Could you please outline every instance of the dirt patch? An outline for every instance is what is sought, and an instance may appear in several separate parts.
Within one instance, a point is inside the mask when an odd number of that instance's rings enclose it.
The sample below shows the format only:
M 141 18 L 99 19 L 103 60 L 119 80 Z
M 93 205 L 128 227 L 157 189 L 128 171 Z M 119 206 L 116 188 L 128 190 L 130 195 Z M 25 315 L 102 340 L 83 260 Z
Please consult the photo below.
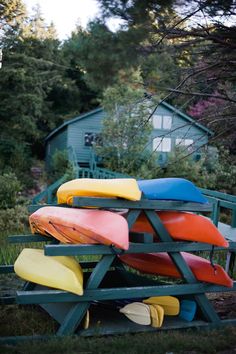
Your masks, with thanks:
M 221 293 L 213 293 L 207 294 L 208 299 L 210 300 L 216 311 L 222 320 L 223 319 L 231 319 L 236 318 L 236 292 L 223 292 Z

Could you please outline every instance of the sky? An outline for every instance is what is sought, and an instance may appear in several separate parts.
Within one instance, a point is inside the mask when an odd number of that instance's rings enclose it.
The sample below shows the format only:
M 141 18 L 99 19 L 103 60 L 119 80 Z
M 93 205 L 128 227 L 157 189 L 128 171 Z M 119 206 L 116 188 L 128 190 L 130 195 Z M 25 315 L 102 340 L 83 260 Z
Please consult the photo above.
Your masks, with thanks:
M 79 22 L 81 26 L 85 27 L 89 20 L 93 19 L 99 12 L 99 9 L 96 0 L 67 0 L 63 1 L 53 0 L 23 0 L 30 15 L 32 9 L 35 5 L 39 4 L 42 12 L 43 17 L 48 25 L 53 22 L 56 28 L 58 36 L 61 40 L 66 39 L 70 36 L 72 30 L 74 30 L 77 22 Z

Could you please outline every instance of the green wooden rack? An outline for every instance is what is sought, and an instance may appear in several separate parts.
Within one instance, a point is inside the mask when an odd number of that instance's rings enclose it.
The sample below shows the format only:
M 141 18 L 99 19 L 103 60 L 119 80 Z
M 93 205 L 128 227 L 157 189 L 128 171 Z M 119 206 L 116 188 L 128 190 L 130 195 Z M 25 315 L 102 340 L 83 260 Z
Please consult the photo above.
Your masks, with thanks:
M 166 210 L 189 211 L 199 213 L 212 213 L 213 205 L 173 201 L 153 201 L 144 199 L 135 202 L 120 199 L 92 198 L 85 198 L 73 197 L 73 207 L 81 208 L 94 206 L 99 208 L 111 210 L 118 209 L 128 209 L 127 221 L 130 229 L 142 211 L 161 240 L 154 244 L 152 234 L 130 234 L 130 245 L 128 250 L 124 251 L 111 246 L 99 245 L 76 245 L 58 244 L 55 240 L 44 245 L 44 253 L 48 256 L 56 256 L 69 255 L 73 256 L 90 255 L 98 255 L 102 257 L 97 261 L 80 263 L 84 272 L 84 296 L 78 296 L 69 292 L 51 289 L 27 282 L 22 290 L 16 291 L 13 295 L 0 297 L 1 304 L 37 304 L 43 307 L 60 325 L 55 335 L 60 336 L 76 334 L 83 336 L 102 335 L 135 332 L 156 331 L 157 329 L 150 326 L 143 326 L 133 323 L 126 318 L 113 306 L 116 300 L 146 298 L 152 296 L 174 295 L 183 298 L 191 298 L 195 300 L 198 306 L 197 316 L 195 320 L 191 322 L 184 321 L 177 317 L 165 317 L 164 324 L 161 330 L 196 327 L 204 327 L 236 324 L 236 319 L 224 320 L 219 317 L 206 294 L 210 293 L 232 291 L 236 291 L 236 281 L 232 288 L 199 282 L 194 275 L 182 256 L 180 251 L 192 252 L 203 251 L 212 252 L 212 246 L 206 243 L 190 242 L 174 242 L 154 210 Z M 151 252 L 167 252 L 182 275 L 183 281 L 164 283 L 157 277 L 144 276 L 132 271 L 121 263 L 118 256 L 127 253 L 149 253 Z M 40 235 L 18 235 L 9 237 L 9 241 L 14 243 L 41 242 L 48 241 L 48 238 Z M 82 322 L 89 308 L 91 315 L 91 326 L 87 329 L 82 329 Z M 14 272 L 13 265 L 9 266 L 1 265 L 0 273 L 7 273 Z M 3 342 L 30 338 L 29 337 L 7 337 L 1 339 Z M 229 251 L 236 252 L 236 242 L 229 240 Z M 44 205 L 37 205 L 30 208 L 31 213 Z M 227 252 L 225 248 L 215 247 L 215 250 Z

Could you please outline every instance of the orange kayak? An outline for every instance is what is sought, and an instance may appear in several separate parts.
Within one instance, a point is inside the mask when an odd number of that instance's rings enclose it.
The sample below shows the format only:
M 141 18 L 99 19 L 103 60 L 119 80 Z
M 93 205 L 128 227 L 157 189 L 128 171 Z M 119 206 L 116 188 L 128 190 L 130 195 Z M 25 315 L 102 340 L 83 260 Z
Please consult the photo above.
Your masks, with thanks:
M 150 253 L 148 254 L 127 254 L 120 256 L 121 261 L 131 267 L 148 274 L 153 274 L 178 278 L 182 277 L 180 273 L 173 262 L 170 257 L 167 253 Z M 188 264 L 196 278 L 200 281 L 221 285 L 228 287 L 233 287 L 233 281 L 224 270 L 222 267 L 216 264 L 215 263 L 214 268 L 209 261 L 201 257 L 185 252 L 181 252 L 181 253 L 187 264 Z
M 203 216 L 187 212 L 167 211 L 158 211 L 157 213 L 165 227 L 171 236 L 176 240 L 181 240 L 201 242 L 211 244 L 217 246 L 224 247 L 228 247 L 228 243 L 223 236 L 218 230 L 214 224 L 207 218 Z M 142 212 L 132 227 L 131 231 L 138 232 L 142 232 L 155 233 L 152 227 L 145 216 Z
M 38 233 L 49 236 L 52 236 L 64 243 L 100 244 L 113 245 L 122 249 L 127 250 L 129 246 L 129 238 L 128 225 L 126 219 L 121 215 L 109 211 L 90 209 L 82 209 L 47 206 L 39 209 L 29 217 L 29 221 L 32 233 Z

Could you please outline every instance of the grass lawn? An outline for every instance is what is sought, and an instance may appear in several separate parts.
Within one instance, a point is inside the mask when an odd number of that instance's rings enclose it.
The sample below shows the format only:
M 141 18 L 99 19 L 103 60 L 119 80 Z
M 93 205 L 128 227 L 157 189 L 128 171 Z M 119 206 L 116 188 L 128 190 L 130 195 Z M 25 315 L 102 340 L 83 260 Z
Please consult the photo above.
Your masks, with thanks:
M 0 352 L 3 354 L 37 354 L 41 353 L 45 354 L 49 353 L 58 354 L 69 354 L 110 353 L 108 354 L 117 353 L 141 354 L 156 353 L 186 353 L 190 354 L 199 353 L 222 353 L 226 354 L 235 353 L 236 345 L 235 337 L 236 335 L 236 327 L 229 327 L 216 330 L 192 330 L 160 332 L 144 333 L 129 335 L 98 337 L 81 338 L 76 336 L 59 339 L 54 338 L 47 341 L 40 341 L 22 342 L 15 345 L 0 345 Z

